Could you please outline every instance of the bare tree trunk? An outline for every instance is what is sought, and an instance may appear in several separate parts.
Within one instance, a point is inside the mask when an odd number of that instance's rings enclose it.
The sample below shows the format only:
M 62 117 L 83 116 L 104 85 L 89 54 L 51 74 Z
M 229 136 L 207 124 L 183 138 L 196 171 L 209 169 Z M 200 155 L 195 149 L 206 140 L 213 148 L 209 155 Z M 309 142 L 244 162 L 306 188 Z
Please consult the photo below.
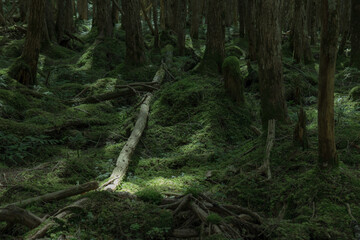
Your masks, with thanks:
M 166 15 L 165 0 L 160 0 L 160 25 L 162 30 L 166 30 Z
M 239 34 L 241 38 L 244 38 L 245 36 L 245 22 L 246 8 L 245 0 L 238 0 L 238 4 L 239 18 Z
M 145 63 L 144 43 L 141 30 L 140 11 L 140 4 L 139 0 L 134 0 L 130 1 L 122 1 L 122 7 L 125 15 L 124 16 L 123 22 L 126 34 L 125 43 L 126 41 L 126 62 L 131 65 L 137 65 Z
M 360 69 L 360 18 L 360 0 L 352 0 L 351 24 L 351 65 Z
M 59 44 L 66 46 L 69 40 L 66 36 L 66 32 L 72 33 L 74 29 L 73 12 L 72 0 L 58 0 L 57 3 L 58 13 L 57 11 L 56 31 L 57 39 Z
M 96 0 L 96 8 L 97 6 L 96 13 L 96 26 L 98 29 L 98 39 L 102 40 L 105 38 L 109 38 L 112 36 L 113 32 L 113 25 L 111 13 L 112 12 L 111 1 L 112 0 Z
M 284 94 L 283 75 L 281 51 L 280 11 L 281 5 L 281 0 L 257 0 L 257 10 L 259 11 L 257 15 L 258 39 L 258 51 L 257 53 L 259 69 L 260 90 L 261 100 L 261 115 L 263 127 L 266 128 L 269 120 L 273 119 L 283 121 L 288 120 L 287 108 Z
M 155 35 L 154 46 L 156 49 L 160 49 L 159 31 L 158 16 L 158 1 L 160 0 L 152 0 L 153 8 L 153 22 L 155 31 Z
M 315 45 L 317 41 L 317 37 L 318 21 L 318 5 L 316 0 L 308 0 L 308 4 L 307 9 L 308 7 L 307 13 L 308 29 L 308 33 L 310 37 L 310 43 L 311 45 Z
M 21 20 L 23 22 L 27 21 L 26 20 L 28 9 L 29 5 L 28 7 L 28 0 L 20 0 L 19 3 L 20 21 Z
M 34 85 L 36 82 L 37 66 L 40 48 L 41 46 L 41 38 L 43 31 L 43 26 L 45 17 L 45 13 L 44 8 L 45 4 L 44 0 L 30 0 L 29 5 L 29 17 L 27 33 L 24 48 L 21 56 L 12 66 L 9 72 L 10 75 L 21 83 L 27 86 Z
M 341 33 L 341 42 L 339 48 L 339 53 L 341 56 L 344 52 L 346 43 L 349 37 L 350 33 L 351 12 L 351 0 L 344 0 L 343 3 L 345 4 L 341 4 L 342 8 L 342 11 L 340 21 L 340 26 L 342 26 Z
M 79 15 L 79 19 L 82 20 L 87 20 L 88 18 L 88 0 L 77 0 L 77 8 Z
M 49 0 L 45 1 L 45 14 L 46 24 L 48 35 L 50 40 L 56 42 L 56 36 L 55 27 L 54 8 L 55 8 L 53 0 Z
M 294 54 L 294 58 L 297 63 L 299 63 L 303 61 L 306 63 L 310 61 L 312 57 L 311 56 L 310 43 L 308 37 L 307 24 L 305 6 L 306 8 L 306 2 L 304 2 L 308 0 L 295 0 L 295 8 L 294 13 L 295 13 L 293 22 L 292 37 L 292 49 Z
M 225 23 L 226 27 L 231 27 L 231 26 L 233 22 L 233 11 L 232 11 L 234 7 L 234 5 L 233 0 L 225 0 Z
M 178 0 L 174 3 L 176 4 L 175 9 L 176 17 L 177 21 L 175 25 L 176 25 L 177 41 L 178 54 L 181 56 L 184 56 L 185 54 L 185 37 L 186 17 L 186 12 L 187 7 L 186 0 Z
M 207 24 L 208 26 L 207 32 L 206 49 L 200 67 L 200 69 L 206 72 L 214 73 L 221 73 L 221 69 L 222 65 L 225 55 L 225 27 L 224 23 L 225 1 L 223 0 L 209 0 L 208 3 Z
M 338 11 L 340 0 L 335 0 L 331 2 L 327 0 L 321 0 L 321 36 L 320 59 L 319 73 L 318 118 L 319 146 L 319 164 L 320 168 L 329 168 L 336 167 L 338 164 L 335 141 L 334 101 L 334 86 L 335 74 L 336 60 L 338 48 L 339 24 Z
M 249 44 L 248 51 L 248 57 L 251 61 L 255 61 L 256 59 L 256 41 L 257 43 L 256 34 L 257 25 L 256 22 L 256 4 L 255 0 L 247 0 L 247 4 L 246 7 L 247 11 L 246 22 L 246 28 L 248 39 Z
M 192 40 L 198 40 L 199 36 L 199 28 L 201 21 L 202 16 L 201 12 L 203 3 L 203 0 L 190 0 L 191 18 L 190 37 L 191 35 Z

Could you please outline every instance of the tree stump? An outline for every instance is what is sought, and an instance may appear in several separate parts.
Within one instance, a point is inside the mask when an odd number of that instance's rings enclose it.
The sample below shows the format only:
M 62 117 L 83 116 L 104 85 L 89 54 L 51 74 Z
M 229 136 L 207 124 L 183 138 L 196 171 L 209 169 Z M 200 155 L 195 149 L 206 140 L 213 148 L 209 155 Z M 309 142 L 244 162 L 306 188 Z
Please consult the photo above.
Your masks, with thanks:
M 240 62 L 238 58 L 234 56 L 230 56 L 225 59 L 222 68 L 224 79 L 224 85 L 227 92 L 232 100 L 233 100 L 240 105 L 242 105 L 245 103 L 244 90 L 244 82 L 241 76 L 240 67 Z

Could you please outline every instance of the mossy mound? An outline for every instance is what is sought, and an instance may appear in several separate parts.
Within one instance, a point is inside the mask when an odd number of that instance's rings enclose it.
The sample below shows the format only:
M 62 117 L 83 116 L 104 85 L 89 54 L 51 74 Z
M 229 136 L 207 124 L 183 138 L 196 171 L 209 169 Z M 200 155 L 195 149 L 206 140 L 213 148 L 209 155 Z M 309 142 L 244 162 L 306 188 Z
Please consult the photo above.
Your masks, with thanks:
M 350 99 L 354 101 L 359 101 L 360 99 L 360 86 L 359 86 L 352 88 L 349 94 Z
M 227 57 L 232 56 L 236 56 L 237 58 L 241 58 L 245 57 L 246 53 L 245 55 L 244 49 L 243 51 L 240 47 L 232 45 L 225 48 L 225 53 Z
M 21 40 L 13 40 L 9 42 L 3 47 L 2 47 L 0 51 L 2 55 L 8 57 L 13 58 L 20 57 L 22 53 L 24 42 L 25 44 L 25 40 L 23 39 Z
M 242 105 L 245 103 L 244 92 L 244 81 L 242 78 L 240 67 L 240 63 L 239 59 L 235 56 L 230 56 L 225 59 L 222 66 L 222 70 L 224 77 L 224 85 L 227 93 L 229 94 L 230 98 L 240 105 Z

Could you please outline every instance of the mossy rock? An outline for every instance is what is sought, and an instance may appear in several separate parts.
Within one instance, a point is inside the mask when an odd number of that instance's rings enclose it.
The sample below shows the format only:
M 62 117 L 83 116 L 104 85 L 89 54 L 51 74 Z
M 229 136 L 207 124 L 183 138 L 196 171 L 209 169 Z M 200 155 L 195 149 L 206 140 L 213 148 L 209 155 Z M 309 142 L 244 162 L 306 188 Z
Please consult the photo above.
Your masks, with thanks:
M 354 101 L 360 101 L 360 86 L 355 86 L 357 87 L 352 88 L 349 94 L 350 99 Z
M 222 66 L 222 70 L 224 77 L 224 85 L 227 92 L 232 100 L 233 100 L 240 105 L 244 104 L 245 100 L 244 93 L 244 81 L 241 74 L 240 67 L 240 63 L 239 59 L 235 56 L 230 56 L 225 59 Z
M 236 56 L 238 58 L 244 57 L 246 55 L 244 51 L 240 47 L 232 45 L 233 46 L 229 46 L 225 48 L 225 52 L 227 57 L 232 56 Z

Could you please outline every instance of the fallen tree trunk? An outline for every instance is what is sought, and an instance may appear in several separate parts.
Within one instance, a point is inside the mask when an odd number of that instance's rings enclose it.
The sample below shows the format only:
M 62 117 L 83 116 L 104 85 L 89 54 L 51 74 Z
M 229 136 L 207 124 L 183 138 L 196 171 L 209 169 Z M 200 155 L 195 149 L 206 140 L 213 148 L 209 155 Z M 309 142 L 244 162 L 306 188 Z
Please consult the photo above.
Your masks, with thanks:
M 140 92 L 149 92 L 153 91 L 157 89 L 158 88 L 154 87 L 154 83 L 146 84 L 135 83 L 133 84 L 126 85 L 120 86 L 116 86 L 117 89 L 114 91 L 106 93 L 93 96 L 91 96 L 81 99 L 75 99 L 68 102 L 71 104 L 75 103 L 82 104 L 90 104 L 102 102 L 104 101 L 116 99 L 122 97 L 134 96 Z
M 63 219 L 71 214 L 72 214 L 72 209 L 77 208 L 81 208 L 82 210 L 82 206 L 90 200 L 87 198 L 83 198 L 64 208 L 57 212 L 53 217 L 49 218 L 43 222 L 44 223 L 39 226 L 39 228 L 29 233 L 25 238 L 27 240 L 33 240 L 38 239 L 44 237 L 49 229 L 58 224 L 54 219 Z
M 20 224 L 25 226 L 31 229 L 35 228 L 41 224 L 42 223 L 42 219 L 30 212 L 16 206 L 8 206 L 0 209 L 0 221 L 4 221 L 8 223 L 9 224 Z
M 131 158 L 142 135 L 145 129 L 150 109 L 150 103 L 152 98 L 152 94 L 148 93 L 145 97 L 140 107 L 140 111 L 134 129 L 131 134 L 121 152 L 117 160 L 116 166 L 113 171 L 110 177 L 110 180 L 104 184 L 101 188 L 108 190 L 114 191 L 121 182 L 126 174 Z M 162 66 L 157 72 L 152 82 L 160 84 L 163 80 L 165 75 L 165 71 Z
M 73 196 L 88 192 L 89 191 L 94 190 L 98 188 L 98 182 L 93 181 L 95 182 L 90 182 L 80 185 L 76 186 L 63 190 L 51 193 L 46 194 L 41 196 L 35 197 L 9 204 L 8 204 L 4 207 L 13 206 L 25 206 L 31 203 L 42 201 L 40 202 L 49 202 L 51 201 L 64 199 Z

